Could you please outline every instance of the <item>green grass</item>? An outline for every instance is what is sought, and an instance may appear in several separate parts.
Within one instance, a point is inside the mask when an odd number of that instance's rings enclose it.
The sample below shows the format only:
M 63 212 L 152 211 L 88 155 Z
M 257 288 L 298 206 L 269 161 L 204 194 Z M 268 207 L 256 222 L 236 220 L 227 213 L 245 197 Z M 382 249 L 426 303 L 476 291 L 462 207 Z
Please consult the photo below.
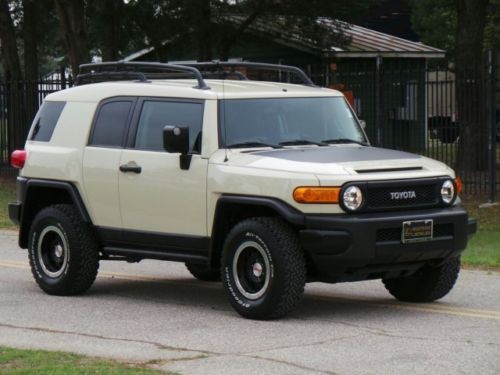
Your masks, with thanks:
M 0 228 L 4 229 L 6 228 L 10 229 L 14 229 L 15 225 L 11 222 L 8 215 L 8 211 L 7 204 L 15 200 L 15 179 L 12 178 L 8 179 L 0 177 Z
M 479 208 L 479 201 L 472 201 L 465 204 L 471 216 L 478 220 L 478 231 L 469 243 L 468 247 L 462 258 L 464 264 L 472 266 L 500 267 L 500 205 L 488 208 Z M 7 203 L 15 199 L 15 185 L 12 179 L 0 179 L 0 228 L 7 228 L 14 229 L 15 227 L 8 217 L 7 207 Z
M 136 365 L 124 364 L 115 361 L 98 358 L 88 357 L 70 353 L 33 350 L 25 350 L 9 348 L 0 346 L 0 373 L 4 375 L 28 375 L 33 374 L 68 375 L 83 374 L 87 375 L 94 374 L 119 374 L 134 375 L 141 374 L 148 375 L 166 373 Z
M 462 260 L 464 264 L 472 266 L 500 267 L 500 204 L 492 207 L 479 208 L 478 202 L 470 202 L 465 205 L 468 210 L 470 215 L 478 220 L 478 231 L 471 240 L 465 252 L 463 253 Z

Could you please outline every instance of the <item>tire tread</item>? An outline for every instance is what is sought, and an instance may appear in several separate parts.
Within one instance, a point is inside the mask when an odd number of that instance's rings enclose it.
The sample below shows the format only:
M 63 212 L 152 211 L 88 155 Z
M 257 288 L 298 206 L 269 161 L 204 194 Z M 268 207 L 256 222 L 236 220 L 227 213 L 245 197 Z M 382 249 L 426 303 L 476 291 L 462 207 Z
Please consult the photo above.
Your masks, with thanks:
M 428 266 L 418 271 L 413 275 L 406 277 L 382 280 L 385 287 L 389 293 L 399 300 L 409 302 L 430 302 L 442 298 L 450 292 L 454 285 L 458 277 L 460 268 L 460 257 L 449 260 L 437 267 L 432 267 Z
M 99 265 L 99 244 L 95 235 L 91 227 L 83 221 L 73 205 L 67 204 L 57 204 L 42 209 L 37 215 L 34 220 L 33 225 L 39 220 L 45 217 L 56 216 L 62 215 L 68 222 L 70 226 L 70 231 L 74 233 L 76 237 L 75 239 L 68 238 L 69 242 L 77 243 L 79 247 L 75 250 L 73 246 L 72 259 L 77 259 L 76 264 L 71 265 L 67 265 L 75 271 L 66 280 L 56 287 L 48 287 L 36 274 L 35 267 L 31 256 L 29 257 L 33 276 L 40 288 L 49 294 L 58 295 L 73 295 L 80 294 L 88 290 L 94 282 L 97 276 Z M 68 237 L 71 235 L 67 233 Z

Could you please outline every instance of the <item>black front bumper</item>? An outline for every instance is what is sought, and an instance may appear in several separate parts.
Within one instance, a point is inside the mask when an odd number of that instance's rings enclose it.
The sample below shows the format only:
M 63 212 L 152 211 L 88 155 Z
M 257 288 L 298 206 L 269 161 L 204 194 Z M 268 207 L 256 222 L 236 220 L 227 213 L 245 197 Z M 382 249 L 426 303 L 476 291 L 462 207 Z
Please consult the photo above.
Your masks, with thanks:
M 322 281 L 333 281 L 356 280 L 384 277 L 393 277 L 410 273 L 427 263 L 437 263 L 449 258 L 458 256 L 466 247 L 469 236 L 476 232 L 476 220 L 468 218 L 466 210 L 459 206 L 439 209 L 375 213 L 356 215 L 345 214 L 333 215 L 305 215 L 306 228 L 300 231 L 301 242 L 315 268 L 317 276 Z M 432 219 L 434 224 L 434 235 L 432 240 L 414 243 L 401 243 L 402 222 L 425 219 Z

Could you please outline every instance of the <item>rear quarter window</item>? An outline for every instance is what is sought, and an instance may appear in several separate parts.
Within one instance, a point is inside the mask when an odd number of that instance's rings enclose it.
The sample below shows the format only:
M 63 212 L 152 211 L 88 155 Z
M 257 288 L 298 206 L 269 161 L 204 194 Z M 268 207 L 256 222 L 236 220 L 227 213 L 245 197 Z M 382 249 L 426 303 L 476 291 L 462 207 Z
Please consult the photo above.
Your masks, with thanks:
M 61 102 L 45 101 L 40 108 L 33 122 L 31 133 L 30 140 L 37 141 L 48 142 L 51 138 L 57 123 L 62 112 L 65 106 L 66 102 Z
M 133 103 L 133 99 L 112 99 L 104 102 L 99 107 L 95 120 L 89 143 L 90 146 L 109 147 L 121 147 L 123 142 L 128 123 L 128 119 L 132 108 Z

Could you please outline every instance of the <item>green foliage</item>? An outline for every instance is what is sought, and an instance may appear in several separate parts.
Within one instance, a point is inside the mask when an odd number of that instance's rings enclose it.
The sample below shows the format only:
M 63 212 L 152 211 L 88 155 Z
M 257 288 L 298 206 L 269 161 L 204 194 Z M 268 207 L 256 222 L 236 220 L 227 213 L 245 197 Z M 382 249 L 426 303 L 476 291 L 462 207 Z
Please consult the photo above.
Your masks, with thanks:
M 487 17 L 488 20 L 485 31 L 485 48 L 493 49 L 500 52 L 500 0 L 490 0 L 490 7 L 491 9 Z
M 195 51 L 199 59 L 213 59 L 227 56 L 232 47 L 256 19 L 263 17 L 284 17 L 283 28 L 289 29 L 293 28 L 297 33 L 321 46 L 334 43 L 340 45 L 348 42 L 342 35 L 342 27 L 332 31 L 321 27 L 316 22 L 316 17 L 329 17 L 346 21 L 356 20 L 369 12 L 371 8 L 381 4 L 381 0 L 361 0 L 354 2 L 350 0 L 292 0 L 286 1 L 276 0 L 85 0 L 85 36 L 92 56 L 108 60 L 117 60 L 144 48 L 154 47 L 156 54 L 155 59 L 165 61 L 171 59 L 171 51 L 176 51 L 175 56 L 183 55 L 182 51 Z M 9 4 L 17 35 L 20 61 L 24 60 L 23 30 L 24 30 L 23 7 L 24 1 L 32 1 L 36 15 L 36 28 L 39 70 L 42 75 L 68 65 L 67 51 L 64 45 L 63 35 L 54 6 L 54 0 L 10 0 Z M 243 24 L 228 21 L 227 15 L 241 15 Z
M 414 0 L 411 17 L 412 26 L 415 32 L 420 36 L 423 43 L 448 51 L 453 51 L 455 47 L 457 20 L 457 12 L 454 6 L 454 0 Z
M 455 0 L 412 0 L 412 7 L 411 20 L 413 29 L 420 37 L 423 43 L 446 50 L 450 53 L 454 52 L 456 44 L 457 26 L 457 9 Z M 500 50 L 500 0 L 489 0 L 488 13 L 485 28 L 484 48 L 490 49 Z
M 7 375 L 23 374 L 27 375 L 34 374 L 68 375 L 85 374 L 120 374 L 141 375 L 165 374 L 167 373 L 141 367 L 121 364 L 110 360 L 88 357 L 69 353 L 32 350 L 23 350 L 4 347 L 0 347 L 0 373 Z

